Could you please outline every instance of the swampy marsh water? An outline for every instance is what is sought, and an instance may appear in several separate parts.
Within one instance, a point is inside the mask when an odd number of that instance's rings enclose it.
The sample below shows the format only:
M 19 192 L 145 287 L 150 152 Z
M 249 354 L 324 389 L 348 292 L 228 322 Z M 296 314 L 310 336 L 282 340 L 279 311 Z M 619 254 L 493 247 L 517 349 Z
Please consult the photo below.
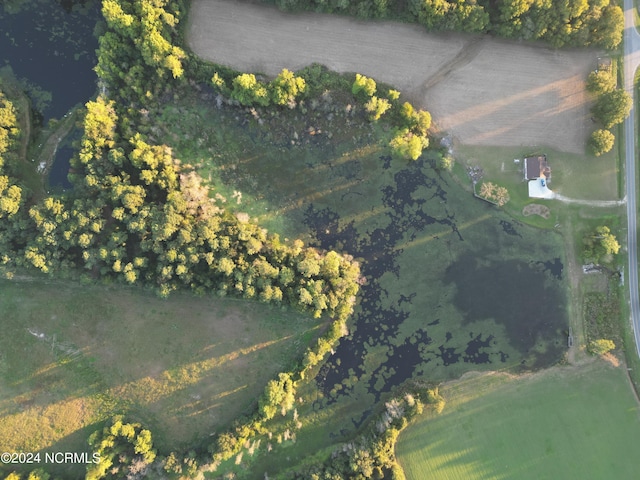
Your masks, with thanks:
M 428 155 L 412 164 L 390 158 L 366 125 L 360 126 L 340 115 L 345 107 L 332 100 L 318 103 L 317 110 L 302 118 L 297 112 L 286 113 L 267 128 L 250 115 L 225 107 L 215 108 L 212 96 L 203 88 L 199 104 L 167 105 L 161 116 L 168 126 L 166 137 L 179 158 L 198 167 L 205 178 L 212 179 L 218 191 L 230 199 L 242 194 L 242 202 L 228 201 L 229 209 L 250 213 L 257 221 L 291 239 L 298 237 L 322 249 L 335 249 L 359 258 L 366 282 L 362 287 L 349 332 L 316 376 L 315 410 L 335 404 L 335 409 L 351 412 L 351 422 L 344 422 L 344 413 L 337 416 L 334 434 L 346 433 L 360 425 L 381 396 L 411 377 L 435 382 L 458 377 L 468 370 L 519 370 L 544 367 L 559 361 L 566 349 L 567 293 L 563 273 L 562 239 L 556 234 L 521 225 L 497 208 L 477 200 L 447 173 L 436 172 Z
M 6 5 L 0 7 L 0 47 L 2 67 L 10 67 L 15 77 L 19 79 L 31 100 L 35 123 L 44 123 L 51 119 L 60 119 L 74 106 L 86 103 L 95 94 L 97 78 L 93 69 L 96 63 L 97 38 L 92 34 L 99 17 L 99 2 L 87 0 L 31 0 L 22 2 L 11 2 L 21 6 L 16 14 Z M 66 178 L 73 149 L 68 144 L 58 149 L 50 173 L 50 184 L 65 187 L 71 186 Z
M 435 172 L 428 157 L 408 164 L 390 159 L 367 125 L 345 127 L 344 106 L 328 98 L 306 117 L 290 111 L 280 130 L 261 124 L 244 111 L 217 109 L 204 88 L 201 103 L 168 105 L 157 115 L 167 142 L 182 161 L 191 163 L 229 192 L 243 192 L 244 203 L 233 208 L 246 209 L 262 223 L 281 226 L 285 235 L 301 237 L 314 246 L 348 253 L 359 259 L 365 280 L 349 332 L 315 378 L 318 391 L 314 409 L 341 402 L 354 412 L 350 423 L 337 416 L 336 436 L 358 427 L 381 396 L 411 377 L 434 381 L 457 377 L 469 369 L 520 369 L 545 367 L 559 360 L 565 350 L 567 321 L 565 283 L 562 274 L 562 240 L 556 235 L 519 224 L 494 207 L 476 200 L 447 174 Z M 33 101 L 45 119 L 63 116 L 74 104 L 86 102 L 95 92 L 94 58 L 93 17 L 75 17 L 55 2 L 32 0 L 40 6 L 36 15 L 28 12 L 0 16 L 0 29 L 6 33 L 0 46 L 16 75 L 33 83 Z M 51 177 L 67 176 L 62 158 L 71 151 L 62 143 Z M 49 103 L 45 96 L 36 92 L 51 92 Z

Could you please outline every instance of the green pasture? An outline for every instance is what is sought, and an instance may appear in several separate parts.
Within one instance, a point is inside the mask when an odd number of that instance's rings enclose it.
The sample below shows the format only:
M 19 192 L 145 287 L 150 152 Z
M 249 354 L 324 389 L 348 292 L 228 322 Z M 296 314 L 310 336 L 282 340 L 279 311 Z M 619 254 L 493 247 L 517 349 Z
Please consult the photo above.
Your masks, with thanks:
M 197 298 L 189 294 L 174 294 L 166 301 L 140 290 L 103 286 L 83 286 L 69 282 L 21 281 L 0 281 L 0 316 L 4 333 L 0 338 L 0 451 L 86 451 L 86 438 L 106 419 L 121 412 L 142 423 L 153 432 L 155 444 L 165 453 L 215 432 L 252 407 L 267 381 L 278 372 L 289 369 L 318 332 L 321 323 L 282 309 L 253 302 L 209 297 Z
M 534 375 L 515 378 L 499 375 L 467 377 L 440 388 L 448 404 L 440 415 L 426 414 L 401 434 L 396 452 L 408 479 L 420 480 L 425 478 L 455 480 L 492 479 L 630 479 L 637 478 L 637 446 L 640 439 L 640 418 L 639 405 L 630 388 L 624 367 L 613 367 L 600 359 L 584 366 L 557 368 Z

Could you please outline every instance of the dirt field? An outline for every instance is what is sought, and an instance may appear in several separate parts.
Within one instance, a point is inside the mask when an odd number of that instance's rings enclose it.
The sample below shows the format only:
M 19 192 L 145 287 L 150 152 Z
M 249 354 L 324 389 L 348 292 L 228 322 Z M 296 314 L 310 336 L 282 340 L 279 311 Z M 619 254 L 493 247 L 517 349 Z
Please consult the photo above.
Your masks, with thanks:
M 569 50 L 555 51 L 544 47 L 460 34 L 428 34 L 419 26 L 385 22 L 376 23 L 320 14 L 286 14 L 267 6 L 227 0 L 193 0 L 189 19 L 188 42 L 194 52 L 204 58 L 242 70 L 275 75 L 283 68 L 298 69 L 315 61 L 339 72 L 358 72 L 396 86 L 417 105 L 430 111 L 438 128 L 452 133 L 459 142 L 471 145 L 547 145 L 567 152 L 582 153 L 587 136 L 593 127 L 584 82 L 589 71 L 595 67 L 598 52 L 591 50 Z

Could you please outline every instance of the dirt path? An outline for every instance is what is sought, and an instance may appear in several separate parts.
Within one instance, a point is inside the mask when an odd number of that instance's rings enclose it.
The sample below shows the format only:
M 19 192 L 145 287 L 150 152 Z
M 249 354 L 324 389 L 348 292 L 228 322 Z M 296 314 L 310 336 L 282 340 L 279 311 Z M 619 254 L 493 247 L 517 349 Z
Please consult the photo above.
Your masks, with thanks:
M 583 299 L 582 292 L 580 288 L 580 281 L 583 274 L 581 267 L 578 262 L 578 258 L 573 240 L 572 232 L 573 230 L 572 219 L 568 216 L 563 237 L 565 245 L 567 268 L 566 273 L 570 283 L 569 294 L 570 307 L 573 311 L 569 314 L 569 321 L 573 336 L 573 346 L 568 349 L 567 358 L 569 364 L 574 365 L 579 364 L 585 361 L 585 353 L 579 349 L 586 343 L 585 337 L 583 313 Z
M 422 89 L 423 94 L 427 94 L 430 88 L 435 86 L 447 78 L 452 72 L 469 64 L 479 53 L 483 45 L 483 40 L 487 40 L 487 37 L 481 37 L 468 40 L 462 49 L 449 61 L 444 65 L 433 75 L 424 82 Z
M 559 194 L 554 194 L 552 198 L 561 202 L 571 204 L 587 206 L 600 207 L 609 207 L 620 206 L 625 205 L 627 201 L 626 196 L 620 200 L 613 200 L 609 201 L 603 200 L 589 200 L 569 198 Z
M 598 52 L 591 50 L 552 50 L 542 46 L 497 40 L 487 37 L 459 34 L 426 34 L 421 26 L 386 22 L 367 22 L 336 16 L 308 13 L 287 15 L 270 6 L 226 0 L 193 0 L 188 21 L 187 41 L 194 52 L 204 58 L 242 70 L 275 75 L 283 68 L 298 69 L 316 61 L 338 72 L 358 72 L 396 86 L 415 104 L 430 111 L 438 128 L 450 132 L 461 142 L 468 145 L 547 146 L 563 151 L 582 154 L 587 136 L 592 128 L 589 114 L 590 100 L 586 93 L 584 81 L 589 71 L 595 68 Z

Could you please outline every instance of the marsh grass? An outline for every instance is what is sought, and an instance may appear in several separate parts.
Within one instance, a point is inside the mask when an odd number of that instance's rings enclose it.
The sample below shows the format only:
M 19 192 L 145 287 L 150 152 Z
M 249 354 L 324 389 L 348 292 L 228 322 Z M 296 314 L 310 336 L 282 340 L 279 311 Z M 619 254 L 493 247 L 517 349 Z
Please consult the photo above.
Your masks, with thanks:
M 222 464 L 215 475 L 231 471 L 250 479 L 294 467 L 312 452 L 328 455 L 333 444 L 358 434 L 378 402 L 405 380 L 413 378 L 435 382 L 455 378 L 470 370 L 519 370 L 523 364 L 531 366 L 559 360 L 556 348 L 566 341 L 566 284 L 544 271 L 539 263 L 563 258 L 561 237 L 553 232 L 537 230 L 512 219 L 501 210 L 475 199 L 460 177 L 434 170 L 430 152 L 418 164 L 392 160 L 376 126 L 352 116 L 339 114 L 339 102 L 319 106 L 303 115 L 297 110 L 252 114 L 239 109 L 206 107 L 200 101 L 186 98 L 163 108 L 168 133 L 179 117 L 179 134 L 164 136 L 183 163 L 193 165 L 213 185 L 212 195 L 223 194 L 230 209 L 249 213 L 258 223 L 289 238 L 299 238 L 360 257 L 367 282 L 360 297 L 367 297 L 367 305 L 358 305 L 347 335 L 332 356 L 299 386 L 297 410 L 303 423 L 293 441 L 263 440 L 258 453 Z M 552 327 L 548 337 L 537 337 L 525 354 L 515 346 L 513 325 L 525 317 L 520 303 L 532 277 L 546 294 L 555 294 Z M 483 285 L 495 284 L 494 271 L 502 275 L 501 285 L 511 285 L 509 292 L 472 288 L 464 293 L 490 309 L 492 303 L 513 314 L 509 316 L 461 310 L 460 279 L 474 271 Z M 274 432 L 289 428 L 292 419 L 277 417 L 267 428 Z M 455 361 L 447 361 L 440 347 L 459 355 Z M 474 339 L 485 345 L 473 354 Z M 242 192 L 241 204 L 232 194 Z M 421 224 L 425 214 L 432 219 Z

